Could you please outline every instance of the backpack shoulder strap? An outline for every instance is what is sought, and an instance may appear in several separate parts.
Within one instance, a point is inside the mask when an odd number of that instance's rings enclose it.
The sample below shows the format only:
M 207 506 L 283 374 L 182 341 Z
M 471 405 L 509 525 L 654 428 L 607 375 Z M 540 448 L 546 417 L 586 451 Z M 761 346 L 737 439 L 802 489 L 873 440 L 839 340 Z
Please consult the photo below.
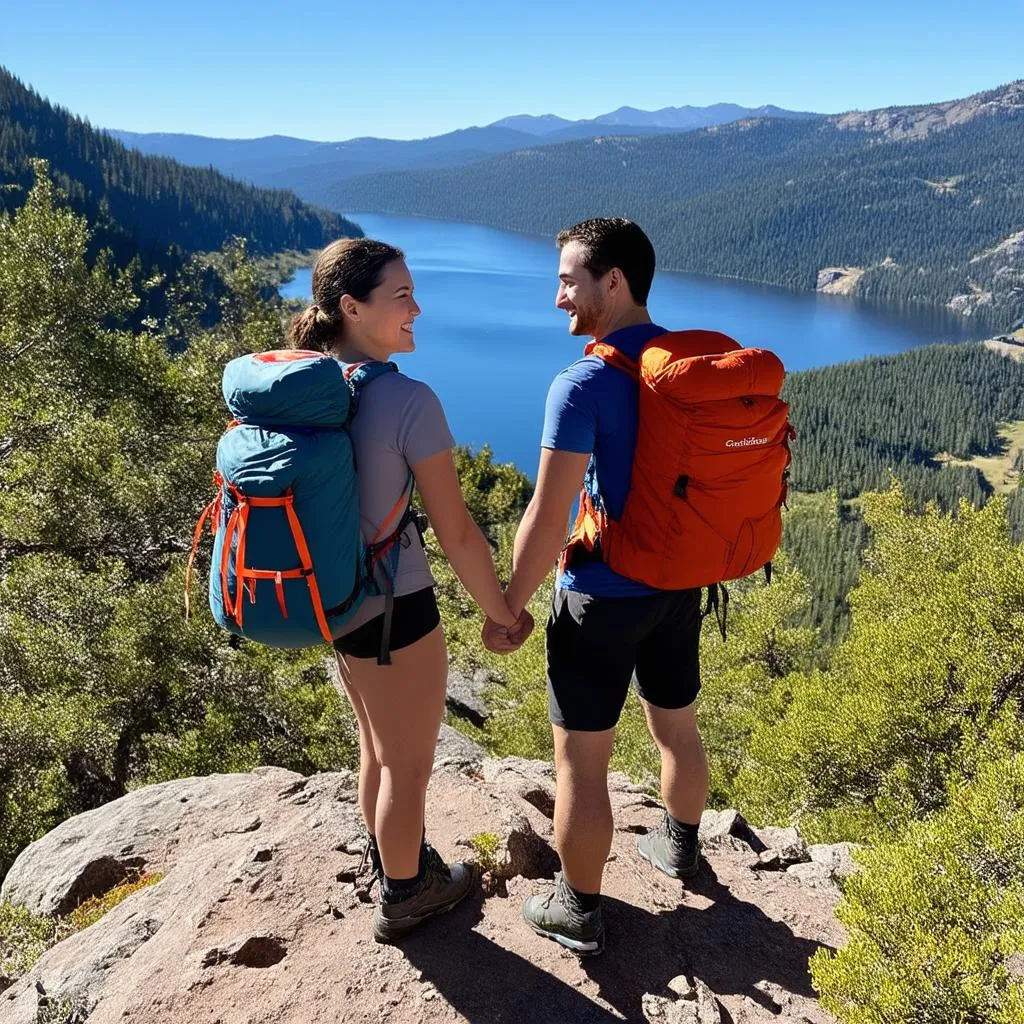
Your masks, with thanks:
M 625 373 L 635 380 L 639 381 L 639 367 L 637 362 L 631 359 L 615 346 L 604 341 L 594 340 L 587 344 L 584 351 L 584 355 L 594 355 Z
M 371 382 L 384 374 L 392 372 L 398 372 L 398 366 L 393 362 L 387 362 L 369 360 L 361 362 L 348 364 L 344 367 L 344 378 L 357 392 Z

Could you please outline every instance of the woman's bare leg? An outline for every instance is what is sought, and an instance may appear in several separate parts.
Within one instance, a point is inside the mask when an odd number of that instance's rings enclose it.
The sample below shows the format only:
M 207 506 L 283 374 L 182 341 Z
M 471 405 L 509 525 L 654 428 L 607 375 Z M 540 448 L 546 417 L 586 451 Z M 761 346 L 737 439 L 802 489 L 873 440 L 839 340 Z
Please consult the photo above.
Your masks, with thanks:
M 406 880 L 418 874 L 426 791 L 432 769 L 438 733 L 443 714 L 448 668 L 447 650 L 441 625 L 409 647 L 392 652 L 392 666 L 379 666 L 375 660 L 339 656 L 343 680 L 359 721 L 361 747 L 360 802 L 370 832 L 375 834 L 387 877 Z M 365 718 L 370 744 L 366 744 L 360 707 Z M 375 762 L 376 770 L 367 763 L 368 756 Z

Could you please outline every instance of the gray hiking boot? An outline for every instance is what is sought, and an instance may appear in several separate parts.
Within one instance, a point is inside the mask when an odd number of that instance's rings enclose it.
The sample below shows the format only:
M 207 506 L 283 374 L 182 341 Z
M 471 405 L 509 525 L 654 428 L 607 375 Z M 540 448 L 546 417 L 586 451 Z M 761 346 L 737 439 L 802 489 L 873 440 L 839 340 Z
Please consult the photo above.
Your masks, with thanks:
M 423 877 L 420 886 L 414 895 L 395 903 L 385 903 L 382 892 L 373 919 L 373 933 L 376 941 L 384 943 L 393 942 L 429 918 L 450 910 L 472 890 L 475 876 L 471 865 L 463 863 L 446 864 L 436 851 L 427 844 L 425 849 Z
M 524 903 L 522 912 L 524 918 L 536 933 L 557 942 L 579 956 L 594 956 L 603 952 L 605 937 L 600 907 L 591 912 L 580 912 L 573 908 L 572 899 L 562 874 L 558 872 L 555 877 L 556 884 L 553 892 L 545 896 L 531 896 Z
M 666 811 L 657 828 L 638 838 L 636 846 L 641 857 L 666 875 L 674 879 L 690 879 L 696 876 L 700 866 L 699 843 L 695 841 L 689 841 L 672 828 Z

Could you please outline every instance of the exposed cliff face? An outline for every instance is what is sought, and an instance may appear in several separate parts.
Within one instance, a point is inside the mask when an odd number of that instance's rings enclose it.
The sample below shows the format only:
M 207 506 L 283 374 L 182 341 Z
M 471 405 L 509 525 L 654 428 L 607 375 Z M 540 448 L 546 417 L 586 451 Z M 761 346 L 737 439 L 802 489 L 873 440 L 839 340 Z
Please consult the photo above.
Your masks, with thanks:
M 212 1021 L 287 1024 L 345 1021 L 607 1022 L 615 1020 L 708 1021 L 830 1020 L 816 1004 L 805 964 L 813 950 L 842 940 L 831 911 L 838 896 L 833 879 L 851 869 L 846 849 L 805 847 L 794 830 L 749 830 L 735 812 L 709 812 L 701 829 L 708 864 L 686 889 L 648 869 L 635 855 L 635 835 L 655 825 L 661 812 L 651 799 L 620 775 L 610 779 L 617 829 L 606 875 L 607 952 L 583 963 L 532 933 L 519 918 L 522 899 L 547 887 L 557 859 L 551 849 L 552 771 L 544 762 L 488 761 L 466 741 L 447 735 L 430 791 L 428 834 L 446 858 L 474 859 L 486 845 L 484 886 L 463 905 L 408 937 L 400 948 L 376 945 L 370 937 L 373 892 L 360 868 L 361 832 L 353 775 L 342 773 L 305 778 L 280 769 L 176 781 L 149 787 L 65 823 L 24 852 L 4 883 L 4 897 L 43 913 L 55 913 L 139 870 L 163 872 L 162 881 L 127 898 L 94 925 L 52 947 L 29 973 L 0 995 L 0 1018 L 11 1024 L 35 1024 L 41 1009 L 63 1023 L 88 1018 L 90 1024 Z
M 926 105 L 895 107 L 865 112 L 855 111 L 842 114 L 830 119 L 838 128 L 879 133 L 890 139 L 922 138 L 935 131 L 941 131 L 967 122 L 976 118 L 1015 111 L 1024 110 L 1024 80 L 1019 80 L 1005 86 L 961 99 Z

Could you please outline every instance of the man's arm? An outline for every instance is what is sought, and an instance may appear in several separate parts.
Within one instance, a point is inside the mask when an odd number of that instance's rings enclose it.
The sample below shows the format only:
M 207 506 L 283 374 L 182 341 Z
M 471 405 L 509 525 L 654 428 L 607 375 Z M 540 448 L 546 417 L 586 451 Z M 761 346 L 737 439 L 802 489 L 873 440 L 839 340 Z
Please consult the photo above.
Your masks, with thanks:
M 510 611 L 517 616 L 521 613 L 545 578 L 559 555 L 565 542 L 568 519 L 575 499 L 580 492 L 590 458 L 588 454 L 542 447 L 535 491 L 516 533 L 513 557 L 513 574 L 505 595 Z

